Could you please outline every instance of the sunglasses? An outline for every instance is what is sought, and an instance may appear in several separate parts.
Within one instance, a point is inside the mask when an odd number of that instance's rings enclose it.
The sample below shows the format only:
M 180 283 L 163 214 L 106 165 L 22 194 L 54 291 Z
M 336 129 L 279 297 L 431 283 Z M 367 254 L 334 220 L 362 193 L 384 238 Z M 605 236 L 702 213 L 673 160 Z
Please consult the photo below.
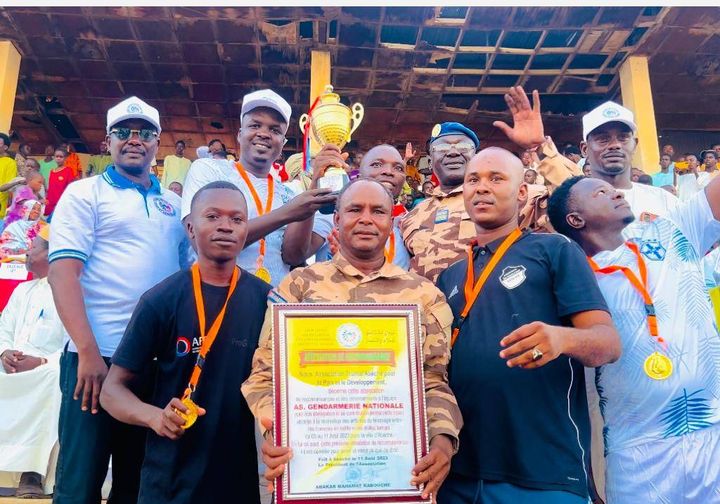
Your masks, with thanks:
M 465 142 L 459 142 L 461 143 L 452 144 L 444 143 L 431 146 L 431 151 L 435 153 L 441 154 L 445 154 L 449 152 L 454 148 L 458 153 L 463 154 L 470 154 L 475 152 L 475 146 L 473 143 Z
M 137 134 L 140 140 L 144 142 L 149 142 L 159 137 L 158 132 L 152 129 L 133 129 L 122 127 L 110 129 L 110 134 L 114 134 L 119 140 L 124 141 L 129 139 L 133 134 Z

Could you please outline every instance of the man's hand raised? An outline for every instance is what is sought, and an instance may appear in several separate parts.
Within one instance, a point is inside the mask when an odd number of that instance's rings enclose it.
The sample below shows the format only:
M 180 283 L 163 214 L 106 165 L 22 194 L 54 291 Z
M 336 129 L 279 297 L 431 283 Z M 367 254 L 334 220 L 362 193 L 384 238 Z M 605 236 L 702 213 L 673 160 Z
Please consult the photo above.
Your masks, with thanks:
M 502 121 L 496 121 L 492 124 L 498 128 L 512 141 L 519 146 L 525 149 L 533 149 L 540 146 L 545 141 L 543 124 L 541 114 L 539 94 L 537 90 L 533 90 L 533 104 L 531 108 L 527 94 L 521 86 L 511 87 L 509 92 L 504 95 L 505 100 L 511 113 L 514 124 L 512 128 Z

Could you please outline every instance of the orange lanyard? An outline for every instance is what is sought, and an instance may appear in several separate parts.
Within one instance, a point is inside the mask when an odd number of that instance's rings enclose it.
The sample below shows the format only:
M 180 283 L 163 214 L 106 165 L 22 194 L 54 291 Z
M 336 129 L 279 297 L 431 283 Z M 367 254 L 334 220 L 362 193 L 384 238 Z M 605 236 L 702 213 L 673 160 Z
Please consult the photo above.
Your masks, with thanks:
M 505 238 L 487 264 L 483 269 L 477 281 L 474 281 L 473 249 L 472 244 L 468 249 L 468 257 L 467 274 L 464 288 L 464 292 L 466 303 L 460 316 L 454 325 L 452 333 L 451 343 L 451 347 L 454 345 L 459 334 L 460 329 L 473 305 L 490 275 L 500 261 L 513 244 L 522 236 L 522 231 L 517 228 Z
M 649 331 L 652 337 L 655 337 L 664 350 L 667 346 L 663 338 L 659 337 L 656 314 L 654 304 L 648 288 L 647 269 L 641 254 L 636 244 L 629 242 L 624 243 L 636 256 L 641 279 L 639 280 L 632 270 L 628 267 L 617 265 L 612 265 L 601 268 L 592 258 L 588 257 L 588 262 L 595 273 L 604 274 L 610 274 L 618 271 L 622 272 L 633 286 L 643 298 Z
M 200 275 L 199 266 L 196 262 L 191 268 L 194 296 L 201 337 L 201 345 L 195 366 L 192 372 L 188 386 L 185 391 L 183 398 L 190 397 L 195 390 L 197 386 L 207 354 L 215 340 L 223 321 L 228 303 L 236 287 L 238 280 L 240 271 L 237 265 L 234 269 L 225 303 L 210 328 L 206 335 L 206 326 L 204 302 L 201 287 L 201 280 Z
M 258 216 L 261 216 L 271 211 L 272 207 L 274 192 L 274 179 L 271 174 L 267 174 L 268 182 L 267 196 L 264 209 L 261 200 L 248 175 L 241 163 L 236 162 L 235 165 L 238 172 L 248 187 L 255 204 Z M 259 241 L 260 250 L 259 254 L 258 269 L 262 264 L 262 260 L 265 254 L 265 238 L 261 238 Z
M 394 259 L 395 253 L 395 235 L 394 228 L 391 232 L 389 239 L 389 247 L 385 251 L 385 257 L 387 262 L 391 264 Z

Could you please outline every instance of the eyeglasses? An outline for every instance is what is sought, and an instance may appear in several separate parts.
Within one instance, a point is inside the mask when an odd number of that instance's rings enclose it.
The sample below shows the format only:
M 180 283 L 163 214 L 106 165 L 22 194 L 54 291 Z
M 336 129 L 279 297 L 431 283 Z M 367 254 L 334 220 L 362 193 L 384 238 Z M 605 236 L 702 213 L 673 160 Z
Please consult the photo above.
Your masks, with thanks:
M 476 151 L 474 143 L 464 142 L 454 144 L 444 143 L 438 144 L 431 146 L 431 152 L 439 154 L 447 154 L 454 148 L 459 154 L 466 155 L 472 154 Z
M 159 135 L 157 131 L 150 129 L 133 129 L 122 127 L 117 128 L 110 129 L 110 134 L 114 134 L 119 140 L 124 141 L 129 139 L 133 134 L 137 134 L 140 140 L 144 142 L 148 142 L 159 137 Z

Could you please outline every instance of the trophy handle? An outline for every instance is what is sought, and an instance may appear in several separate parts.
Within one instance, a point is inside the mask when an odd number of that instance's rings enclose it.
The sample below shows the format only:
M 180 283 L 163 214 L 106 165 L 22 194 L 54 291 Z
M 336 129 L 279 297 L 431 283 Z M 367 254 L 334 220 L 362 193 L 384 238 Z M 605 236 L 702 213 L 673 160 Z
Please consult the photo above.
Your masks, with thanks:
M 357 129 L 361 122 L 364 116 L 364 109 L 363 105 L 359 103 L 355 103 L 351 108 L 352 112 L 351 121 L 351 128 L 348 134 L 347 140 L 350 141 L 351 134 Z
M 302 114 L 299 119 L 299 126 L 301 130 L 301 131 L 304 135 L 305 130 L 305 126 L 308 122 L 310 117 L 306 114 Z

